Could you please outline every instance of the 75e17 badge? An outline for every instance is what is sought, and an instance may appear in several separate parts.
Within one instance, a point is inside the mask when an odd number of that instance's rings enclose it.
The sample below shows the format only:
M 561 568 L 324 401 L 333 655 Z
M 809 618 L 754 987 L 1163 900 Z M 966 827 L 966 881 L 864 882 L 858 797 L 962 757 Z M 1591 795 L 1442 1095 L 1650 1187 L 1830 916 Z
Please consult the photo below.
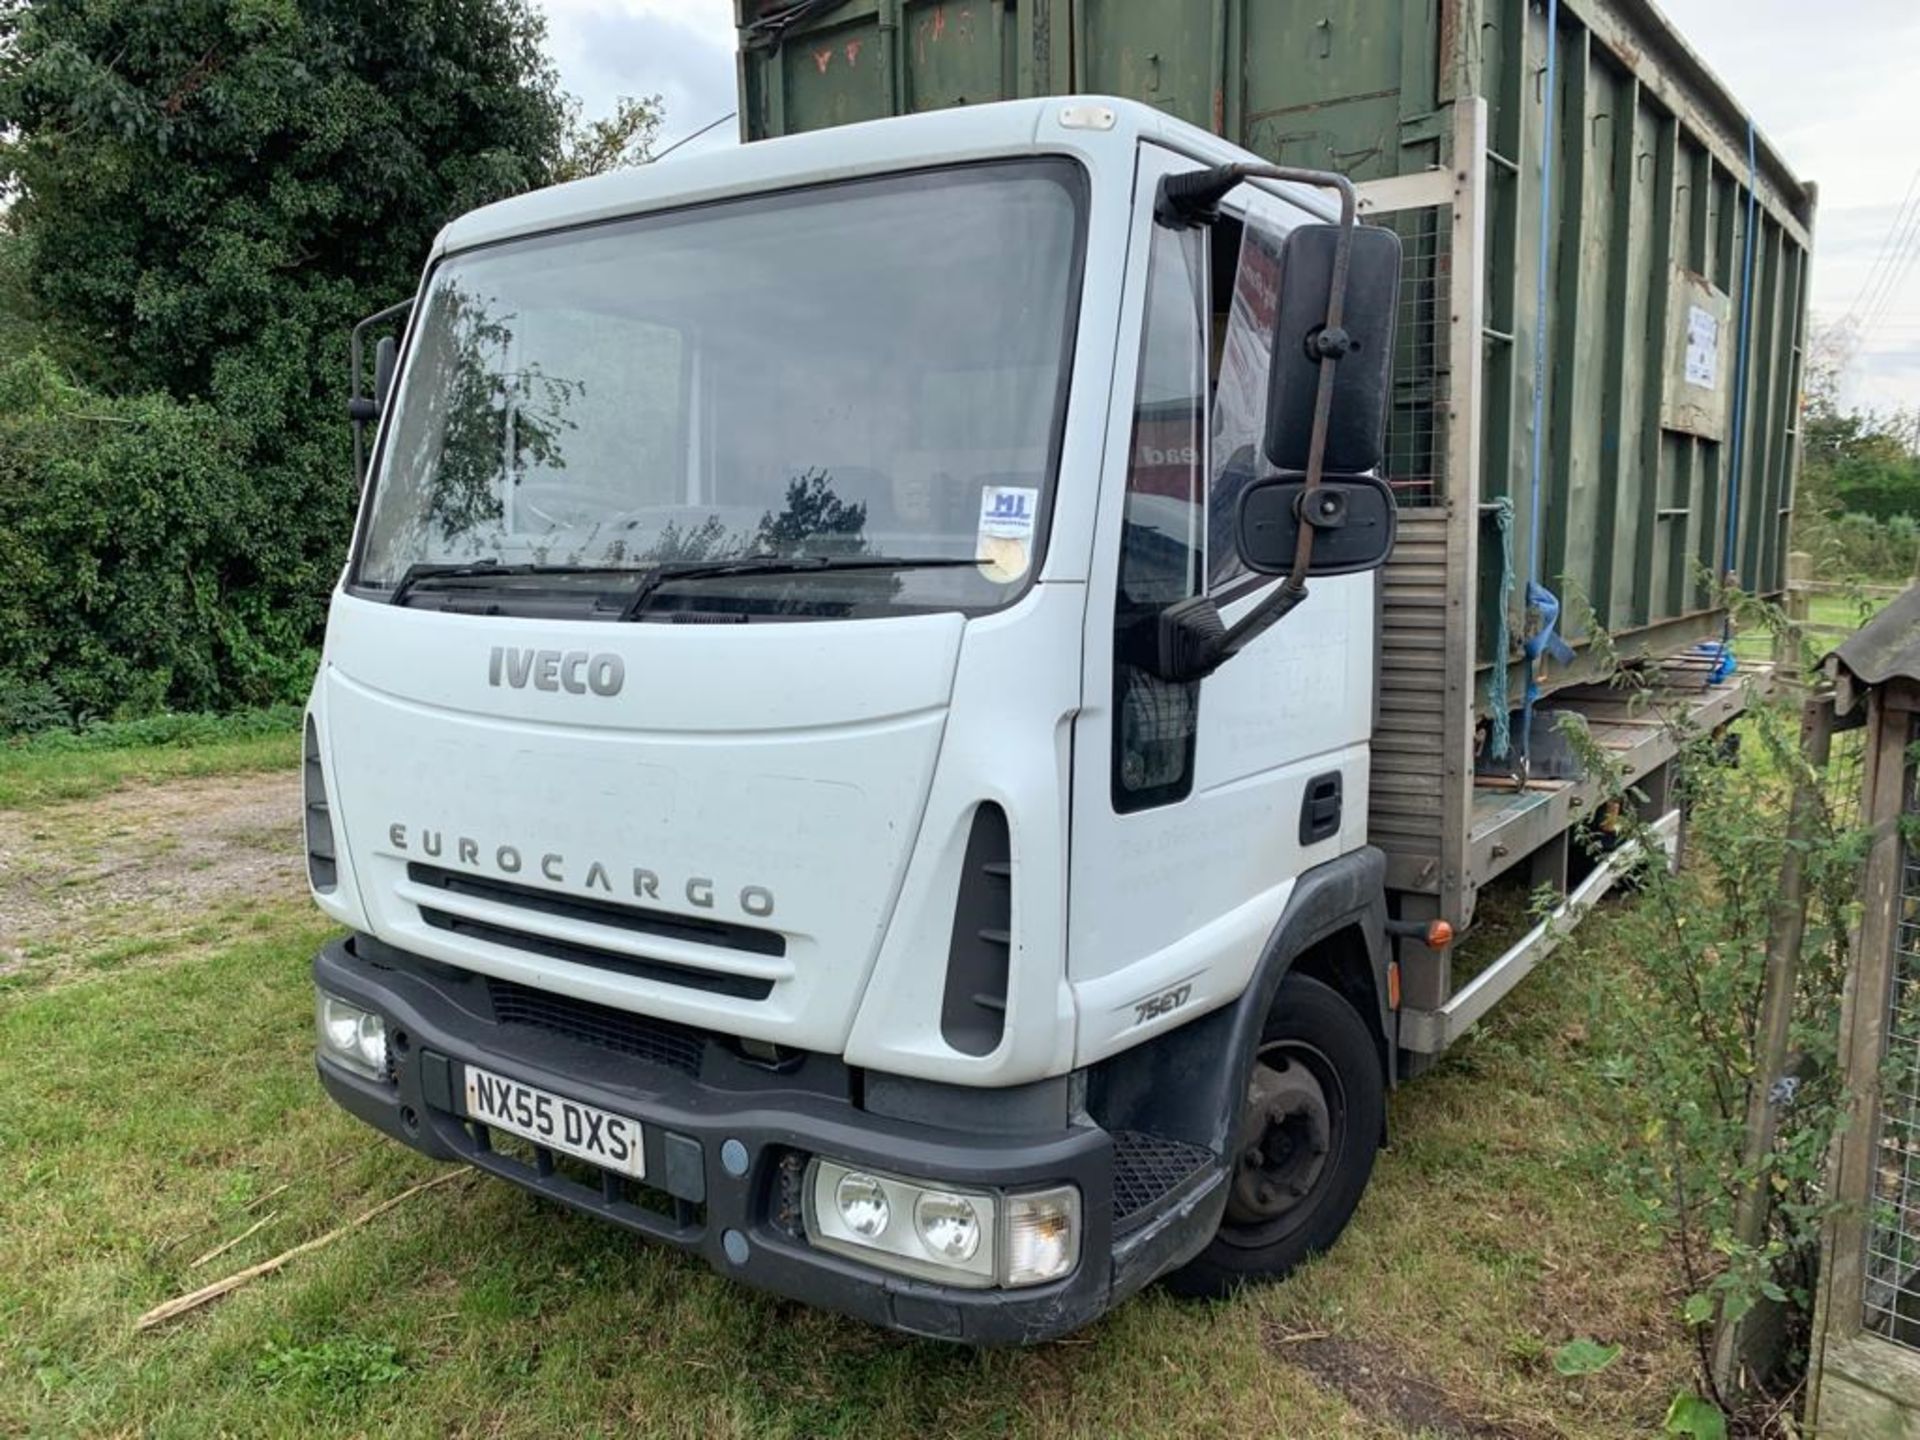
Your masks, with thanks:
M 1136 1024 L 1142 1024 L 1165 1015 L 1183 1006 L 1190 999 L 1192 987 L 1190 983 L 1185 983 L 1145 999 L 1135 1005 Z

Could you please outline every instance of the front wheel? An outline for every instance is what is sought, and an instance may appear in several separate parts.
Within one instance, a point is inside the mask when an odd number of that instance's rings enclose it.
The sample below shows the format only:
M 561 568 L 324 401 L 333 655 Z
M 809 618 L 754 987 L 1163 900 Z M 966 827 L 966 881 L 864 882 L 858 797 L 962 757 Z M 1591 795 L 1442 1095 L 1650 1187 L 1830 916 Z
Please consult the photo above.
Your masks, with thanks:
M 1341 1234 L 1368 1183 L 1383 1127 L 1385 1096 L 1380 1055 L 1362 1018 L 1336 991 L 1310 977 L 1288 974 L 1281 983 L 1252 1063 L 1237 1128 L 1228 1201 L 1218 1233 L 1202 1253 L 1166 1280 L 1175 1293 L 1198 1297 L 1221 1297 L 1247 1281 L 1280 1279 L 1305 1259 L 1329 1248 Z

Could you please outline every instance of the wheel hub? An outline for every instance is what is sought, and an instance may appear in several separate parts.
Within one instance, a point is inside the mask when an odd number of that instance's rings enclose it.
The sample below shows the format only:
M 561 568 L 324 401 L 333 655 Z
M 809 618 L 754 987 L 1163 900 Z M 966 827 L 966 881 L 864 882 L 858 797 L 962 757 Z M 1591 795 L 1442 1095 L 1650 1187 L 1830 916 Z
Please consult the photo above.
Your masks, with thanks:
M 1252 1069 L 1227 1208 L 1228 1219 L 1242 1225 L 1273 1221 L 1286 1215 L 1311 1193 L 1325 1168 L 1331 1145 L 1332 1122 L 1324 1089 L 1310 1068 L 1276 1048 L 1261 1053 Z

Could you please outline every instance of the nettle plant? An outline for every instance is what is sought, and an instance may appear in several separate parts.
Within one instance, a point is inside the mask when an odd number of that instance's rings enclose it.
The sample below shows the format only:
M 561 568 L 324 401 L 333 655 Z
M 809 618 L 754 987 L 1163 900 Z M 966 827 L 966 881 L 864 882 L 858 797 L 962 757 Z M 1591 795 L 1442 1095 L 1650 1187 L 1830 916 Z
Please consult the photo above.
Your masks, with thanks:
M 1804 1371 L 1822 1219 L 1825 1160 L 1842 1118 L 1844 1093 L 1836 1062 L 1841 998 L 1867 836 L 1857 823 L 1859 774 L 1849 736 L 1836 737 L 1830 761 L 1816 773 L 1801 752 L 1798 699 L 1767 698 L 1755 691 L 1745 716 L 1729 732 L 1682 734 L 1678 799 L 1685 813 L 1681 865 L 1670 871 L 1651 821 L 1610 753 L 1576 724 L 1564 732 L 1589 775 L 1600 778 L 1607 795 L 1580 837 L 1593 852 L 1634 844 L 1646 859 L 1633 873 L 1638 899 L 1614 908 L 1588 933 L 1604 947 L 1606 962 L 1593 971 L 1590 1054 L 1625 1123 L 1595 1159 L 1610 1189 L 1625 1197 L 1643 1225 L 1672 1242 L 1684 1285 L 1679 1317 L 1695 1336 L 1703 1391 L 1725 1409 L 1735 1398 L 1717 1393 L 1710 1366 L 1713 1330 L 1771 1301 L 1783 1322 L 1779 1378 L 1789 1388 Z M 1803 854 L 1805 930 L 1794 986 L 1788 1063 L 1782 1073 L 1759 1073 L 1757 1045 L 1769 933 L 1776 920 L 1791 795 L 1801 782 L 1817 797 Z M 1777 1135 L 1756 1171 L 1742 1161 L 1749 1094 L 1764 1086 L 1776 1102 Z M 1637 699 L 1647 721 L 1682 726 L 1635 667 L 1612 658 L 1612 683 Z M 1738 1198 L 1752 1184 L 1765 1196 L 1765 1222 L 1757 1245 L 1738 1241 L 1733 1224 Z M 1785 617 L 1768 605 L 1738 598 L 1743 617 L 1788 635 Z

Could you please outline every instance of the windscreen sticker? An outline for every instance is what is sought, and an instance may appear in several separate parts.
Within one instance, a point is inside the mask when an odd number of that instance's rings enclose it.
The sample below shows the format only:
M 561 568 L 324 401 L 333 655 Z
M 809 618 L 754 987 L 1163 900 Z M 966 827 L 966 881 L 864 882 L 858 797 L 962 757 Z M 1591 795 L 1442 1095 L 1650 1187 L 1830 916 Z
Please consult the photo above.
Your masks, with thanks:
M 1031 544 L 1036 521 L 1039 492 L 1037 488 L 1001 486 L 988 486 L 983 489 L 978 527 L 977 552 L 993 579 L 1004 583 L 1023 575 L 1028 568 Z

